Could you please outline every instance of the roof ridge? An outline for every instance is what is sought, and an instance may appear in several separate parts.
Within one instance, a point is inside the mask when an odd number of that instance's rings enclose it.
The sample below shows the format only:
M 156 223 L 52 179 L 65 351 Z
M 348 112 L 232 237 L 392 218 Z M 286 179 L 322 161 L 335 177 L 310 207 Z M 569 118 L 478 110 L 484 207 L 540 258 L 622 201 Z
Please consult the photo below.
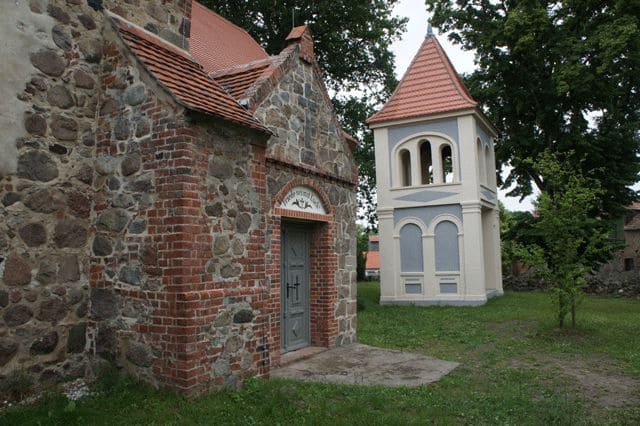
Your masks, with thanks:
M 263 47 L 245 30 L 217 13 L 194 0 L 180 0 L 184 1 L 192 1 L 192 9 L 191 30 L 189 50 L 196 61 L 202 64 L 207 73 L 217 72 L 232 67 L 256 60 L 267 59 L 269 56 Z
M 212 72 L 208 74 L 211 78 L 215 79 L 245 72 L 249 70 L 263 66 L 269 67 L 272 64 L 275 57 L 271 56 L 267 58 L 250 62 L 221 70 Z
M 409 70 L 411 70 L 413 66 L 418 60 L 419 54 L 421 50 L 425 47 L 430 37 L 427 37 L 421 44 L 421 45 L 417 52 L 412 59 L 403 76 L 394 90 L 387 101 L 380 110 L 371 116 L 367 121 L 368 122 L 372 120 L 381 113 L 385 106 L 389 104 L 396 96 L 399 91 L 402 84 L 409 75 Z
M 294 60 L 295 56 L 296 44 L 291 44 L 283 49 L 279 54 L 272 57 L 273 59 L 268 67 L 264 71 L 247 89 L 245 93 L 251 100 L 249 109 L 253 111 L 264 99 L 277 83 L 282 76 L 290 70 L 286 65 L 291 65 L 290 62 Z
M 431 36 L 435 41 L 434 45 L 441 59 L 443 60 L 449 74 L 452 78 L 454 82 L 454 85 L 459 92 L 461 96 L 466 97 L 468 101 L 476 106 L 479 103 L 473 98 L 464 84 L 460 76 L 455 69 L 452 64 L 448 56 L 444 51 L 442 47 L 435 37 L 436 36 Z

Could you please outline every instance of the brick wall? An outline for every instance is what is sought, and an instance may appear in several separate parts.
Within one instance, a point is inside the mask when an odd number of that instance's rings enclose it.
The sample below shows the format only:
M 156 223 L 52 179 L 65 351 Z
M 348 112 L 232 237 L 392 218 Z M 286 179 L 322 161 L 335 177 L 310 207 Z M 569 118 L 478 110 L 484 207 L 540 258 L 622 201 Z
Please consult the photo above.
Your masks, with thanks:
M 268 356 L 262 315 L 264 272 L 264 226 L 262 213 L 265 203 L 266 178 L 263 142 L 252 132 L 233 127 L 209 117 L 187 116 L 136 66 L 114 35 L 107 42 L 104 50 L 102 96 L 107 107 L 101 109 L 98 136 L 97 166 L 104 173 L 96 181 L 96 190 L 94 255 L 92 259 L 92 311 L 96 331 L 95 352 L 115 358 L 132 373 L 148 381 L 177 388 L 188 394 L 200 392 L 213 386 L 235 386 L 246 376 L 266 373 Z

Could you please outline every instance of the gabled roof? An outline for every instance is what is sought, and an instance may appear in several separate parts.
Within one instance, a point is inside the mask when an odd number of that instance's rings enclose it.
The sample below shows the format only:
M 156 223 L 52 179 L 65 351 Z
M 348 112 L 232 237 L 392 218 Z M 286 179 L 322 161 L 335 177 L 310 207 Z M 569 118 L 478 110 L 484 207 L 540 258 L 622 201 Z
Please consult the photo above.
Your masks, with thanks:
M 313 54 L 313 42 L 307 26 L 296 27 L 287 39 L 290 43 L 279 55 L 269 56 L 248 33 L 200 4 L 196 0 L 192 0 L 192 21 L 189 52 L 178 47 L 115 15 L 111 14 L 122 39 L 156 79 L 177 101 L 187 108 L 209 114 L 271 134 L 269 130 L 252 115 L 256 107 L 274 88 L 297 60 L 298 55 L 313 65 L 318 77 L 322 83 L 321 75 Z M 341 131 L 342 136 L 353 148 L 358 144 L 354 138 Z M 323 93 L 331 106 L 331 101 L 325 89 Z
M 202 67 L 190 57 L 188 53 L 139 28 L 114 18 L 120 36 L 144 65 L 174 97 L 187 108 L 208 114 L 268 133 L 270 132 L 237 103 L 227 92 L 205 73 Z
M 268 54 L 262 48 L 247 32 L 194 0 L 192 0 L 192 8 L 190 42 L 190 53 L 204 68 L 207 74 L 231 68 L 252 62 L 268 58 Z
M 461 110 L 477 108 L 478 104 L 470 95 L 435 36 L 428 35 L 408 68 L 398 86 L 382 109 L 367 120 L 368 124 L 425 116 Z

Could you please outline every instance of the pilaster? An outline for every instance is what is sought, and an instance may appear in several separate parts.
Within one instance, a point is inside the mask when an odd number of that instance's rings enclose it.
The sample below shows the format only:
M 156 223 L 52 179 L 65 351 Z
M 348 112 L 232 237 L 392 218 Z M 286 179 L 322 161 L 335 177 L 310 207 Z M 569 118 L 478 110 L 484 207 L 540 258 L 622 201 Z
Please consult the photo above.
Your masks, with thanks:
M 390 298 L 394 298 L 397 292 L 396 285 L 396 271 L 399 267 L 395 260 L 397 256 L 394 249 L 395 241 L 394 236 L 393 209 L 383 210 L 378 208 L 379 229 L 380 243 L 379 247 L 380 253 L 380 270 L 381 292 L 381 299 Z
M 475 299 L 486 297 L 485 284 L 485 269 L 483 239 L 482 214 L 480 202 L 462 203 L 463 226 L 465 240 L 464 249 L 464 257 L 465 261 L 464 268 L 466 283 L 465 295 Z

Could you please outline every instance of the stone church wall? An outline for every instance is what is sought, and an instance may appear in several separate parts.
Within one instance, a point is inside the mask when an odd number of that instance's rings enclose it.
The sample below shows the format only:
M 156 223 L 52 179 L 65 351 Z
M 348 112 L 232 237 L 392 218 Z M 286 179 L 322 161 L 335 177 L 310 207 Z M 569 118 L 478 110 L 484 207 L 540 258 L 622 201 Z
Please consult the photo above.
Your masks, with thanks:
M 255 117 L 267 125 L 274 134 L 269 144 L 267 156 L 292 164 L 300 165 L 321 173 L 336 177 L 348 181 L 354 181 L 358 175 L 352 155 L 340 132 L 330 101 L 323 89 L 317 84 L 316 71 L 312 66 L 298 59 L 297 64 L 288 74 L 284 76 L 277 86 L 255 111 Z
M 191 0 L 94 0 L 94 3 L 100 3 L 107 9 L 131 22 L 164 39 L 175 45 L 188 50 L 189 46 L 191 6 Z M 73 0 L 78 3 L 84 0 Z
M 201 220 L 199 230 L 193 229 L 197 241 L 204 243 L 198 248 L 199 262 L 194 269 L 202 274 L 202 280 L 195 280 L 187 299 L 193 301 L 194 326 L 195 352 L 203 355 L 193 366 L 198 369 L 197 384 L 202 387 L 237 386 L 244 377 L 267 374 L 269 366 L 269 352 L 264 304 L 266 299 L 264 253 L 265 231 L 264 212 L 266 189 L 265 151 L 264 142 L 247 133 L 218 127 L 202 123 L 195 128 L 199 152 L 194 167 L 202 172 L 197 174 L 203 178 L 197 191 L 200 202 L 199 208 Z
M 85 358 L 90 266 L 88 259 L 94 176 L 95 135 L 93 125 L 98 99 L 96 88 L 102 54 L 100 39 L 102 16 L 90 7 L 60 0 L 46 1 L 19 1 L 15 9 L 7 13 L 11 18 L 16 11 L 21 15 L 4 28 L 7 40 L 22 39 L 30 42 L 10 54 L 22 61 L 10 60 L 1 67 L 15 67 L 8 82 L 16 93 L 7 93 L 3 87 L 3 108 L 15 106 L 15 122 L 8 125 L 4 140 L 13 147 L 6 154 L 15 148 L 16 172 L 2 178 L 0 190 L 0 375 L 19 369 L 25 369 L 42 380 L 81 376 L 85 373 Z
M 87 370 L 88 354 L 117 359 L 143 378 L 177 376 L 178 366 L 158 366 L 153 363 L 162 352 L 157 342 L 172 331 L 154 328 L 164 318 L 176 314 L 164 292 L 158 236 L 167 230 L 157 212 L 175 218 L 175 208 L 158 205 L 182 184 L 164 169 L 170 166 L 179 168 L 181 160 L 174 152 L 176 144 L 188 133 L 183 109 L 175 105 L 168 96 L 150 96 L 162 92 L 148 76 L 143 80 L 133 59 L 123 54 L 110 23 L 105 20 L 103 6 L 129 17 L 141 16 L 141 8 L 152 11 L 151 2 L 134 1 L 34 0 L 19 2 L 6 17 L 12 22 L 2 30 L 12 44 L 11 60 L 0 66 L 9 78 L 2 85 L 3 99 L 17 98 L 14 102 L 2 102 L 2 108 L 9 108 L 13 122 L 7 124 L 7 146 L 0 149 L 9 166 L 3 167 L 0 199 L 0 376 L 22 368 L 43 380 L 83 376 Z M 168 10 L 169 30 L 173 21 L 181 24 L 191 2 L 177 1 Z M 185 346 L 175 340 L 174 347 Z
M 14 99 L 15 108 L 8 143 L 0 148 L 10 161 L 0 176 L 0 379 L 13 370 L 25 369 L 43 381 L 84 376 L 96 359 L 112 359 L 142 380 L 192 393 L 223 386 L 235 386 L 246 376 L 267 375 L 277 356 L 279 285 L 279 259 L 280 218 L 272 215 L 273 199 L 294 182 L 306 182 L 322 193 L 332 213 L 332 221 L 314 227 L 311 267 L 316 286 L 310 289 L 325 298 L 320 310 L 313 311 L 312 343 L 330 346 L 355 341 L 356 286 L 355 259 L 355 165 L 322 89 L 316 86 L 312 67 L 301 62 L 263 105 L 257 116 L 269 122 L 274 133 L 267 153 L 266 135 L 184 110 L 151 78 L 121 41 L 100 7 L 105 7 L 147 27 L 151 1 L 26 0 L 17 6 L 21 18 L 10 24 L 24 34 L 22 49 L 26 58 L 12 62 L 11 87 L 1 82 L 2 97 Z M 168 12 L 166 30 L 179 35 L 189 2 L 177 0 L 162 3 Z

